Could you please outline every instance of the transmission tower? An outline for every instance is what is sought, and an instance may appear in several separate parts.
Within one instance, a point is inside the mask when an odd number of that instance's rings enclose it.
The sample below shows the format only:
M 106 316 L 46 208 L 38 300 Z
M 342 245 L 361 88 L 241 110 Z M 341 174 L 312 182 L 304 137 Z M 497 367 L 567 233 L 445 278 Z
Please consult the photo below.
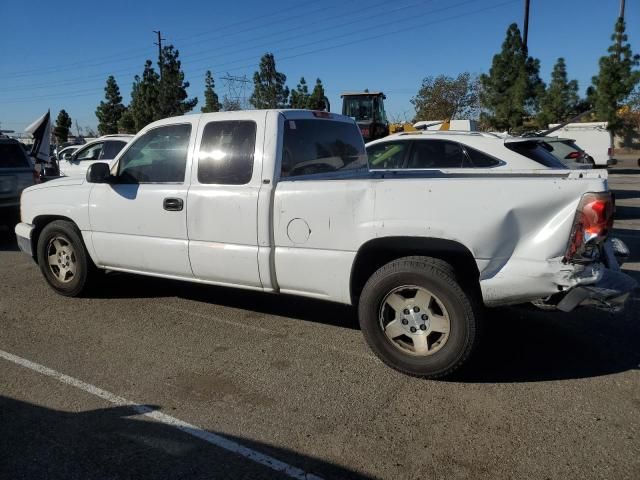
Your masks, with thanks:
M 248 109 L 249 107 L 247 96 L 248 89 L 251 82 L 246 75 L 238 76 L 231 75 L 227 72 L 226 76 L 220 77 L 224 82 L 224 86 L 226 90 L 224 97 L 227 101 L 237 104 L 241 110 Z

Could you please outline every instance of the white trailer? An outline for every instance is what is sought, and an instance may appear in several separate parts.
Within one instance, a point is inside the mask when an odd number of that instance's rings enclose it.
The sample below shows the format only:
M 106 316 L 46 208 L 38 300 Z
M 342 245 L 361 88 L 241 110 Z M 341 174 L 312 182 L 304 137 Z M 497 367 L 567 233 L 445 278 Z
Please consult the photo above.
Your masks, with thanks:
M 606 167 L 614 164 L 618 162 L 613 158 L 613 136 L 611 132 L 607 130 L 607 122 L 587 122 L 585 123 L 570 123 L 547 135 L 549 136 L 569 138 L 575 140 L 576 144 L 592 156 L 597 167 Z M 560 124 L 549 124 L 550 129 L 558 126 Z

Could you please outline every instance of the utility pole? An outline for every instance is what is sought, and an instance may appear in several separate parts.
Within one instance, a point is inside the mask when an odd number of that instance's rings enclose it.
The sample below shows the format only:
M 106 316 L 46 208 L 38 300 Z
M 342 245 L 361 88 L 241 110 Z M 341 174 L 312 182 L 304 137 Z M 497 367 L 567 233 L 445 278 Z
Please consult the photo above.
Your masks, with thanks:
M 160 79 L 162 79 L 162 68 L 163 64 L 162 53 L 162 41 L 167 39 L 162 38 L 161 33 L 161 31 L 154 31 L 152 32 L 157 34 L 157 42 L 153 42 L 155 43 L 153 44 L 158 46 L 158 62 L 160 75 Z
M 530 0 L 525 0 L 524 24 L 523 27 L 523 44 L 526 51 L 527 49 L 528 36 L 529 14 Z

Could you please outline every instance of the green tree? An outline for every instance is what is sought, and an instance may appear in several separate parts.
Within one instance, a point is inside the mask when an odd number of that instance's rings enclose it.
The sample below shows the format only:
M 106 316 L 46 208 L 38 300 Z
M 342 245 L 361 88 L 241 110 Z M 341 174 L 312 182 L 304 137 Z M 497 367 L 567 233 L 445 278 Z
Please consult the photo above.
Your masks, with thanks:
M 202 113 L 219 112 L 221 109 L 221 105 L 218 96 L 215 92 L 214 88 L 215 84 L 211 71 L 207 71 L 205 78 L 205 90 L 204 94 L 205 100 L 205 105 L 201 109 Z
M 482 122 L 492 128 L 503 130 L 511 130 L 521 128 L 526 117 L 536 112 L 540 95 L 544 89 L 544 85 L 539 76 L 539 61 L 528 56 L 527 50 L 524 46 L 516 23 L 509 25 L 501 51 L 493 57 L 492 66 L 488 74 L 480 75 L 481 88 L 480 93 L 480 101 L 485 110 L 481 115 Z
M 135 125 L 135 120 L 130 109 L 126 107 L 120 118 L 118 122 L 118 133 L 133 134 L 137 132 Z
M 184 81 L 184 73 L 181 68 L 181 63 L 179 59 L 179 52 L 173 45 L 163 46 L 159 68 L 161 72 L 160 79 L 158 86 L 158 100 L 155 106 L 155 111 L 154 120 L 165 118 L 178 115 L 182 115 L 192 110 L 198 102 L 197 98 L 188 99 L 188 94 L 186 90 L 189 86 L 189 82 Z
M 122 97 L 115 79 L 112 75 L 107 78 L 105 89 L 105 101 L 101 101 L 95 112 L 98 119 L 98 132 L 102 135 L 118 133 L 118 122 L 126 108 L 122 103 Z
M 327 107 L 326 100 L 326 96 L 322 82 L 318 77 L 313 89 L 308 99 L 307 108 L 314 110 L 323 110 Z
M 53 133 L 59 143 L 63 143 L 68 140 L 69 130 L 72 125 L 72 121 L 70 117 L 66 111 L 63 108 L 59 113 L 57 117 Z
M 250 102 L 256 109 L 279 108 L 283 108 L 288 105 L 289 91 L 285 84 L 286 80 L 286 75 L 277 71 L 274 57 L 272 53 L 267 53 L 260 59 L 259 71 L 254 72 L 254 90 L 250 98 Z
M 301 77 L 300 81 L 294 90 L 291 91 L 290 102 L 290 107 L 297 109 L 304 109 L 308 108 L 309 99 L 310 95 L 308 91 L 308 87 L 304 78 L 305 77 Z
M 538 123 L 539 127 L 544 128 L 550 123 L 558 123 L 569 119 L 578 113 L 580 103 L 580 99 L 578 93 L 578 82 L 574 80 L 569 81 L 568 79 L 565 61 L 561 56 L 557 61 L 553 69 L 551 77 L 551 81 L 540 101 L 540 111 L 538 115 Z
M 129 105 L 128 110 L 133 119 L 134 131 L 138 131 L 148 124 L 159 118 L 157 113 L 159 109 L 159 89 L 160 85 L 159 76 L 154 69 L 151 61 L 147 59 L 142 76 L 135 75 L 131 96 L 131 101 Z
M 409 101 L 414 105 L 416 113 L 413 121 L 434 120 L 477 117 L 478 111 L 478 79 L 471 76 L 467 71 L 460 74 L 455 78 L 444 75 L 425 77 L 416 96 Z
M 640 64 L 640 55 L 633 54 L 625 32 L 626 28 L 623 18 L 618 18 L 612 38 L 613 43 L 608 49 L 609 54 L 600 58 L 599 65 L 599 74 L 592 78 L 593 87 L 590 91 L 589 98 L 594 106 L 597 119 L 607 121 L 609 130 L 616 132 L 624 127 L 622 119 L 616 114 L 621 105 L 630 95 L 640 80 L 640 71 L 634 69 Z

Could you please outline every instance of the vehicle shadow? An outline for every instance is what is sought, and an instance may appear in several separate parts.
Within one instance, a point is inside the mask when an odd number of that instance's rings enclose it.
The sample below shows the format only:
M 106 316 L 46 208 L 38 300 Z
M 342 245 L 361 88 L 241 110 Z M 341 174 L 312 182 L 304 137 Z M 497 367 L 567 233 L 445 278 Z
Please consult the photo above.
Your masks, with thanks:
M 612 168 L 608 169 L 609 174 L 626 175 L 636 175 L 640 174 L 640 169 L 638 168 L 621 168 L 619 169 Z
M 616 200 L 631 199 L 640 198 L 640 190 L 620 190 L 617 189 L 613 190 L 615 194 Z
M 619 220 L 625 219 L 627 220 L 640 219 L 640 207 L 616 205 L 614 219 Z
M 0 251 L 19 251 L 16 241 L 16 237 L 12 230 L 8 227 L 0 226 Z
M 137 276 L 116 272 L 109 272 L 101 281 L 89 296 L 93 298 L 147 298 L 176 297 L 206 303 L 241 309 L 269 315 L 274 315 L 354 329 L 359 329 L 356 311 L 349 306 L 321 300 L 289 295 L 277 295 L 234 288 L 206 285 L 148 277 Z
M 0 395 L 0 416 L 3 426 L 3 434 L 0 438 L 0 478 L 41 478 L 69 480 L 91 478 L 125 479 L 210 478 L 260 478 L 267 479 L 290 478 L 275 470 L 167 425 L 139 416 L 139 411 L 129 406 L 115 407 L 77 412 L 59 411 Z M 214 432 L 208 432 L 286 463 L 291 466 L 324 478 L 345 479 L 364 479 L 369 477 L 336 465 L 289 450 L 252 440 Z M 159 410 L 158 406 L 135 406 L 150 411 Z
M 640 343 L 640 297 L 637 293 L 629 301 L 625 313 L 613 314 L 598 310 L 582 308 L 569 313 L 539 310 L 532 305 L 486 310 L 486 321 L 479 349 L 466 367 L 448 381 L 470 383 L 480 383 L 497 382 L 502 383 L 546 381 L 594 377 L 639 369 L 640 351 L 637 347 Z

